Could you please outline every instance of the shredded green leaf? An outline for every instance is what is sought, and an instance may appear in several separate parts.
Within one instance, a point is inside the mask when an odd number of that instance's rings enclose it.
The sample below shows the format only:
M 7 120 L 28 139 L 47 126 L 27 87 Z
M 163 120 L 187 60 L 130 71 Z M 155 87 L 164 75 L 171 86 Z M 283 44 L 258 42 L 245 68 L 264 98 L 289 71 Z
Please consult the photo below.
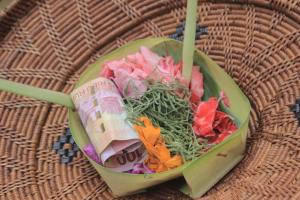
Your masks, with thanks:
M 149 118 L 155 126 L 160 127 L 162 135 L 163 136 L 167 146 L 172 154 L 173 155 L 177 154 L 181 155 L 184 161 L 189 161 L 194 159 L 200 155 L 202 151 L 206 146 L 204 142 L 200 145 L 193 131 L 192 127 L 193 113 L 190 105 L 189 104 L 190 93 L 188 88 L 178 82 L 172 82 L 167 85 L 160 82 L 156 82 L 149 84 L 148 80 L 148 90 L 138 99 L 127 97 L 124 98 L 125 105 L 129 121 L 133 124 L 139 124 L 138 117 L 145 116 Z

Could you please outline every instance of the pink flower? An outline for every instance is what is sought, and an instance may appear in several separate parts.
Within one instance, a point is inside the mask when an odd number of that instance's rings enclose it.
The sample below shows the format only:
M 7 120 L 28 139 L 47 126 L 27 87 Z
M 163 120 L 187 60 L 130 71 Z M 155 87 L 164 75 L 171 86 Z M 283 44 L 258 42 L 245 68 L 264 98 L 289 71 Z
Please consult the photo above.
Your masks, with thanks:
M 100 75 L 113 80 L 117 86 L 120 92 L 125 96 L 138 97 L 144 93 L 148 89 L 143 81 L 143 80 L 149 77 L 149 78 L 157 81 L 161 81 L 166 84 L 176 80 L 182 83 L 182 84 L 186 84 L 182 75 L 182 61 L 176 64 L 171 56 L 161 57 L 145 47 L 141 47 L 139 52 L 129 55 L 125 58 L 118 60 L 110 61 L 104 64 L 103 70 L 102 70 Z M 192 105 L 196 105 L 200 102 L 203 95 L 203 77 L 197 67 L 193 67 L 192 76 L 192 80 L 190 84 L 191 96 L 191 101 Z
M 123 95 L 133 97 L 138 97 L 144 93 L 147 89 L 147 86 L 142 81 L 150 74 L 153 69 L 152 63 L 158 62 L 159 58 L 156 54 L 149 52 L 141 47 L 143 53 L 139 53 L 139 52 L 135 54 L 129 55 L 125 58 L 118 60 L 110 61 L 105 63 L 103 69 L 100 74 L 102 76 L 113 80 L 117 86 L 119 90 Z M 146 59 L 145 56 L 152 56 Z
M 230 107 L 230 104 L 229 99 L 225 92 L 223 91 L 221 91 L 220 94 L 220 99 L 226 107 Z
M 126 71 L 121 68 L 115 72 L 115 78 L 113 79 L 115 83 L 118 87 L 119 91 L 125 96 L 134 97 L 132 98 L 137 98 L 143 94 L 147 89 L 147 86 L 141 81 L 143 80 L 140 75 L 139 73 L 143 74 L 141 70 L 135 70 L 132 72 L 131 73 Z
M 182 63 L 175 64 L 174 60 L 171 56 L 163 57 L 163 58 L 154 53 L 146 47 L 141 47 L 139 52 L 129 55 L 125 58 L 118 60 L 110 61 L 105 63 L 100 75 L 113 80 L 117 86 L 119 90 L 123 95 L 133 97 L 137 97 L 143 94 L 147 89 L 146 85 L 143 82 L 144 79 L 148 77 L 151 79 L 161 81 L 165 83 L 168 83 L 175 80 L 179 80 L 180 82 L 184 83 L 184 81 L 181 73 L 182 69 Z
M 141 47 L 139 52 L 127 56 L 127 62 L 132 63 L 134 66 L 134 68 L 138 68 L 144 72 L 146 76 L 147 76 L 153 72 L 161 57 L 151 51 L 147 48 L 145 47 Z
M 128 72 L 132 72 L 134 67 L 131 63 L 127 62 L 123 57 L 123 59 L 111 61 L 105 63 L 103 68 L 100 74 L 101 76 L 112 79 L 115 78 L 115 72 L 121 69 L 126 71 Z
M 190 100 L 193 106 L 194 105 L 198 105 L 199 101 L 200 102 L 204 92 L 203 85 L 203 76 L 202 74 L 196 66 L 194 66 L 192 70 L 192 77 L 190 85 L 191 94 L 191 98 Z
M 146 61 L 146 62 L 152 66 L 152 71 L 158 63 L 161 58 L 161 57 L 153 52 L 147 48 L 146 47 L 142 47 L 141 46 L 140 51 L 142 55 Z
M 172 81 L 177 80 L 181 82 L 183 82 L 182 71 L 182 62 L 181 62 L 177 64 L 174 63 L 174 59 L 170 56 L 165 56 L 167 57 L 164 57 L 160 60 L 158 65 L 157 68 L 159 75 L 158 77 L 162 79 L 163 82 L 168 83 Z

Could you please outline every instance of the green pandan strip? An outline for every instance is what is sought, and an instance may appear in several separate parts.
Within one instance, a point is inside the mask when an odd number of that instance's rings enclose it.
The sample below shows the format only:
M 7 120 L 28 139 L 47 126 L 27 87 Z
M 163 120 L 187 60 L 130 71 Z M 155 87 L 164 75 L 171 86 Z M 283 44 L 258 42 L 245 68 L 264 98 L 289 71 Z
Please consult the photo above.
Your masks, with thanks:
M 0 0 L 0 11 L 5 10 L 5 8 L 6 8 L 15 1 L 13 0 Z
M 186 21 L 185 29 L 184 34 L 183 51 L 182 55 L 183 61 L 183 70 L 182 72 L 183 76 L 187 82 L 188 83 L 190 82 L 191 78 L 193 63 L 193 58 L 195 46 L 196 23 L 197 13 L 197 0 L 188 0 L 187 4 Z
M 35 87 L 22 84 L 13 82 L 8 80 L 0 79 L 0 90 L 5 90 L 3 91 L 11 92 L 16 94 L 33 98 L 40 100 L 42 100 L 53 103 L 62 105 L 67 107 L 73 109 L 75 108 L 71 98 L 69 95 L 59 92 L 49 90 Z

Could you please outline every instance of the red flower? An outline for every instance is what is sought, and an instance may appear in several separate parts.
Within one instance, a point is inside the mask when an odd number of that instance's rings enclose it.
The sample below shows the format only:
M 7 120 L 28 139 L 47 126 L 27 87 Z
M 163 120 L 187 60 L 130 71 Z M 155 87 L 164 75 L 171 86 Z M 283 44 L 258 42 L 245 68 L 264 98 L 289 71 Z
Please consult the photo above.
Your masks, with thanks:
M 215 137 L 210 138 L 209 143 L 213 143 L 217 144 L 223 141 L 227 136 L 231 134 L 236 130 L 237 130 L 237 127 L 232 120 L 226 113 L 219 111 L 216 112 L 215 120 L 213 125 L 215 133 Z
M 194 120 L 193 129 L 196 135 L 204 137 L 209 139 L 209 143 L 214 143 L 216 144 L 222 142 L 225 138 L 236 130 L 237 130 L 237 127 L 228 115 L 225 113 L 217 110 L 218 105 L 218 101 L 215 97 L 211 97 L 208 101 L 200 103 L 194 116 Z
M 216 111 L 218 106 L 218 102 L 216 98 L 214 96 L 207 101 L 205 102 L 200 102 L 200 104 L 199 104 L 196 112 L 194 117 L 194 121 L 193 128 L 195 132 L 198 136 L 209 137 L 207 136 L 212 136 L 216 135 L 213 132 L 213 124 L 215 117 Z

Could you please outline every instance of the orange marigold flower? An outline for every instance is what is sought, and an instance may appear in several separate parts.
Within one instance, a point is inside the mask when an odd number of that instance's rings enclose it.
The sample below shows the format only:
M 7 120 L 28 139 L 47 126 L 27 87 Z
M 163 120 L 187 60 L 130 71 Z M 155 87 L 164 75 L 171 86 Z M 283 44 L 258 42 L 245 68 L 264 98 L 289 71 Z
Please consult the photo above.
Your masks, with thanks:
M 178 155 L 172 156 L 163 139 L 161 136 L 160 128 L 158 127 L 154 127 L 150 119 L 146 117 L 140 117 L 139 120 L 145 125 L 134 125 L 135 130 L 136 130 L 148 153 L 148 158 L 144 161 L 148 168 L 156 172 L 160 172 L 169 170 L 170 169 L 175 168 L 181 165 L 182 165 L 182 160 L 181 156 Z

